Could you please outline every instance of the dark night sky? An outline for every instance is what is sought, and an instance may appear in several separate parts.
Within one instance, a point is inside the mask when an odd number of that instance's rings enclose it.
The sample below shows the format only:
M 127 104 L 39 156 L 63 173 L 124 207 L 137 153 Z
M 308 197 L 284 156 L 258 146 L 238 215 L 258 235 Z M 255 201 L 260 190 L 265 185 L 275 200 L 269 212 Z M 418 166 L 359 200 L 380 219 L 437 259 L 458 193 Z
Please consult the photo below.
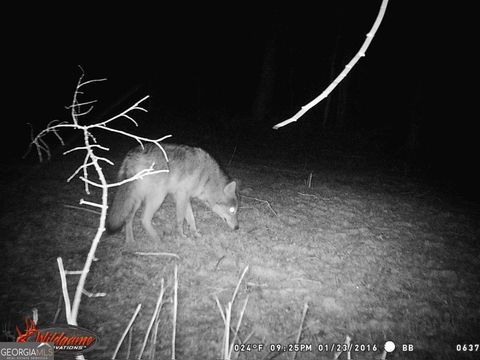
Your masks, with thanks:
M 345 60 L 354 54 L 362 42 L 376 15 L 378 3 L 365 9 L 356 5 L 350 9 L 333 3 L 319 9 L 296 7 L 264 10 L 244 9 L 232 9 L 219 14 L 204 10 L 197 15 L 194 11 L 189 16 L 181 13 L 159 15 L 158 20 L 138 29 L 137 21 L 132 24 L 120 23 L 103 28 L 100 34 L 92 34 L 86 25 L 81 26 L 72 38 L 59 38 L 58 33 L 63 31 L 55 27 L 42 29 L 37 33 L 25 35 L 28 47 L 20 46 L 22 87 L 27 89 L 33 80 L 54 88 L 55 94 L 68 94 L 67 101 L 78 73 L 75 67 L 77 63 L 82 65 L 90 77 L 109 77 L 109 83 L 102 85 L 106 96 L 114 98 L 137 82 L 149 87 L 154 92 L 168 97 L 168 101 L 189 106 L 190 98 L 196 96 L 198 82 L 207 84 L 207 97 L 220 97 L 219 101 L 227 101 L 236 107 L 244 108 L 255 94 L 266 45 L 273 33 L 276 38 L 276 68 L 279 85 L 287 81 L 289 70 L 293 67 L 299 100 L 296 107 L 327 85 L 330 68 L 330 59 L 334 50 L 335 40 L 338 35 L 342 36 L 341 55 Z M 377 42 L 386 43 L 380 31 Z M 372 58 L 377 51 L 372 48 Z M 359 17 L 359 10 L 366 14 Z M 84 37 L 81 28 L 86 28 Z
M 31 25 L 30 19 L 23 18 L 30 31 L 17 33 L 12 42 L 15 77 L 22 103 L 27 96 L 35 104 L 36 112 L 43 117 L 62 116 L 62 106 L 68 104 L 78 73 L 76 64 L 81 64 L 85 69 L 88 77 L 107 77 L 109 82 L 101 85 L 99 96 L 102 103 L 110 103 L 138 84 L 166 107 L 179 107 L 190 109 L 198 105 L 198 93 L 209 106 L 226 106 L 233 112 L 249 112 L 256 94 L 266 43 L 275 37 L 275 95 L 271 110 L 281 119 L 289 116 L 328 85 L 332 56 L 336 53 L 338 63 L 335 72 L 339 72 L 361 45 L 377 14 L 380 2 L 330 1 L 316 7 L 285 5 L 262 9 L 251 7 L 226 7 L 222 9 L 198 9 L 156 10 L 158 17 L 141 19 L 132 13 L 130 22 L 111 13 L 108 17 L 93 13 L 76 21 L 59 15 L 53 23 L 38 20 Z M 428 26 L 421 26 L 421 14 L 410 12 L 395 1 L 391 1 L 383 23 L 365 58 L 361 60 L 348 79 L 354 86 L 350 98 L 363 110 L 365 121 L 400 121 L 402 103 L 408 105 L 422 78 L 429 76 L 426 66 L 430 42 Z M 317 117 L 324 110 L 318 106 Z M 396 108 L 387 115 L 386 109 Z
M 268 117 L 263 124 L 246 124 L 267 133 L 272 125 L 289 117 L 318 94 L 329 84 L 332 56 L 337 55 L 337 74 L 359 49 L 377 14 L 381 1 L 328 1 L 316 5 L 288 4 L 261 8 L 240 3 L 229 6 L 210 8 L 181 4 L 176 8 L 147 9 L 130 3 L 127 9 L 104 9 L 88 8 L 63 14 L 57 13 L 44 17 L 32 9 L 20 17 L 16 27 L 7 35 L 6 44 L 8 58 L 5 70 L 9 92 L 8 100 L 15 113 L 13 126 L 20 142 L 29 134 L 24 122 L 33 122 L 39 129 L 53 118 L 66 119 L 65 105 L 69 104 L 79 73 L 77 64 L 83 65 L 88 78 L 108 77 L 108 81 L 89 88 L 89 97 L 98 99 L 97 113 L 109 108 L 131 92 L 131 96 L 109 111 L 116 112 L 130 101 L 151 94 L 151 114 L 171 115 L 178 114 L 192 119 L 191 126 L 205 127 L 199 120 L 199 113 L 209 115 L 200 117 L 206 123 L 211 116 L 221 117 L 223 122 L 236 117 L 249 118 L 257 92 L 266 46 L 273 39 L 275 84 Z M 452 40 L 458 28 L 446 20 L 455 18 L 449 5 L 440 8 L 392 0 L 389 4 L 384 20 L 367 53 L 349 75 L 347 104 L 351 116 L 356 117 L 347 131 L 381 129 L 398 135 L 397 142 L 402 143 L 413 115 L 421 118 L 422 130 L 429 156 L 435 155 L 435 163 L 446 161 L 457 164 L 447 171 L 462 171 L 474 157 L 471 142 L 472 117 L 460 115 L 465 99 L 456 91 L 445 91 L 463 70 L 464 63 L 457 59 L 466 48 Z M 297 123 L 280 131 L 296 133 L 295 128 L 321 122 L 325 105 L 324 101 Z M 159 123 L 159 135 L 169 130 L 169 123 Z

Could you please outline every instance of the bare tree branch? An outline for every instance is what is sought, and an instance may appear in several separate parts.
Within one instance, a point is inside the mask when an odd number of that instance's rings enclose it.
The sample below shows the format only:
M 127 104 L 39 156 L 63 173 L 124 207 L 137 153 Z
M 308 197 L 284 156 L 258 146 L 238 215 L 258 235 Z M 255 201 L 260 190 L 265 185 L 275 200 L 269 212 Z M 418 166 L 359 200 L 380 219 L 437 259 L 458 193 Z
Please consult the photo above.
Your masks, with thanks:
M 389 0 L 383 0 L 377 17 L 371 29 L 367 34 L 364 42 L 360 49 L 350 62 L 346 65 L 344 69 L 323 92 L 307 104 L 302 107 L 295 115 L 288 119 L 273 126 L 275 130 L 287 125 L 298 120 L 302 116 L 309 110 L 329 95 L 333 90 L 346 76 L 355 65 L 361 57 L 365 57 L 365 53 L 382 21 Z
M 155 163 L 131 177 L 116 183 L 107 183 L 100 164 L 102 162 L 113 164 L 108 158 L 96 155 L 95 150 L 110 151 L 107 147 L 98 144 L 93 132 L 99 130 L 124 135 L 137 141 L 143 147 L 146 142 L 153 143 L 160 148 L 168 161 L 165 151 L 160 142 L 171 135 L 156 139 L 150 139 L 134 135 L 112 127 L 114 120 L 125 118 L 138 125 L 130 113 L 135 110 L 148 111 L 139 105 L 150 96 L 144 97 L 117 115 L 102 122 L 83 126 L 79 122 L 79 118 L 86 115 L 91 111 L 96 100 L 86 101 L 79 101 L 79 95 L 84 94 L 80 89 L 86 85 L 101 81 L 106 79 L 83 80 L 85 73 L 82 71 L 75 89 L 71 105 L 67 107 L 71 116 L 71 122 L 60 122 L 56 120 L 49 123 L 47 127 L 34 137 L 31 129 L 32 138 L 26 154 L 35 146 L 40 162 L 46 156 L 49 160 L 51 156 L 49 147 L 45 139 L 46 134 L 52 133 L 57 137 L 62 145 L 65 145 L 58 131 L 65 129 L 73 129 L 83 132 L 84 146 L 80 146 L 64 151 L 64 155 L 78 151 L 85 151 L 84 161 L 66 181 L 71 180 L 82 172 L 80 179 L 85 183 L 85 191 L 89 195 L 89 186 L 94 186 L 102 189 L 101 203 L 87 201 L 82 199 L 79 204 L 97 207 L 101 210 L 98 228 L 82 270 L 74 273 L 80 275 L 72 303 L 70 303 L 70 298 L 66 286 L 66 275 L 73 272 L 65 271 L 60 257 L 58 261 L 61 274 L 63 291 L 66 307 L 67 320 L 69 324 L 76 325 L 82 295 L 93 296 L 100 296 L 104 293 L 93 294 L 84 288 L 91 265 L 95 258 L 95 253 L 101 237 L 105 229 L 105 225 L 108 200 L 108 189 L 150 175 L 168 171 L 168 169 L 154 169 Z M 88 177 L 92 169 L 98 177 L 98 181 L 93 181 Z M 85 106 L 89 106 L 88 110 L 81 110 Z

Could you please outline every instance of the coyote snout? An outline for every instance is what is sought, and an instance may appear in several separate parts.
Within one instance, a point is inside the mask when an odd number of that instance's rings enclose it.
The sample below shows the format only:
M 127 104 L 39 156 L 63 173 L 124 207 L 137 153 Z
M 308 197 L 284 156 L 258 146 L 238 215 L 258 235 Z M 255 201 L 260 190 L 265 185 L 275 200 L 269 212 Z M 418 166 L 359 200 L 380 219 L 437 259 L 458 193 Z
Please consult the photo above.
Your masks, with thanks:
M 168 144 L 162 145 L 169 158 L 168 164 L 162 152 L 154 143 L 132 149 L 125 157 L 118 175 L 120 181 L 128 178 L 154 165 L 154 170 L 169 169 L 169 172 L 146 176 L 141 179 L 121 185 L 117 191 L 107 217 L 107 231 L 114 232 L 119 230 L 125 225 L 127 242 L 133 242 L 133 223 L 134 215 L 143 203 L 144 207 L 142 218 L 142 225 L 150 236 L 155 239 L 159 238 L 151 223 L 152 217 L 159 208 L 167 195 L 172 195 L 176 205 L 176 228 L 180 236 L 184 236 L 183 227 L 185 219 L 193 235 L 200 236 L 196 226 L 190 199 L 196 198 L 202 201 L 225 221 L 233 231 L 239 228 L 237 216 L 238 204 L 237 193 L 237 185 L 235 181 L 229 181 L 227 175 L 223 172 L 218 164 L 208 153 L 201 149 L 187 146 Z
M 235 203 L 229 204 L 217 204 L 212 207 L 212 210 L 223 219 L 232 230 L 238 230 L 239 226 L 237 216 L 237 209 L 238 207 L 235 200 Z M 235 194 L 235 189 L 231 190 L 226 187 L 223 192 L 228 191 L 226 192 L 233 191 Z M 235 182 L 228 184 L 231 186 L 235 187 Z

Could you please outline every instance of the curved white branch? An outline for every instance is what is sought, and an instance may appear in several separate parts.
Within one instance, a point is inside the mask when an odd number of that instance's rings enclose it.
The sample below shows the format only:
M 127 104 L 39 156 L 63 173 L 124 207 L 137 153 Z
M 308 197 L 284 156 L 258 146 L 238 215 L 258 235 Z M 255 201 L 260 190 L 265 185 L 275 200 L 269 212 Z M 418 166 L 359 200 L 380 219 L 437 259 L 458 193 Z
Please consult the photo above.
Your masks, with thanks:
M 344 69 L 324 91 L 320 95 L 304 106 L 295 115 L 288 119 L 273 126 L 275 130 L 296 121 L 309 110 L 329 95 L 333 90 L 343 79 L 355 65 L 361 57 L 365 57 L 365 53 L 371 42 L 377 30 L 381 23 L 389 0 L 383 0 L 377 17 L 371 29 L 367 34 L 364 42 L 360 49 L 350 62 L 346 65 Z

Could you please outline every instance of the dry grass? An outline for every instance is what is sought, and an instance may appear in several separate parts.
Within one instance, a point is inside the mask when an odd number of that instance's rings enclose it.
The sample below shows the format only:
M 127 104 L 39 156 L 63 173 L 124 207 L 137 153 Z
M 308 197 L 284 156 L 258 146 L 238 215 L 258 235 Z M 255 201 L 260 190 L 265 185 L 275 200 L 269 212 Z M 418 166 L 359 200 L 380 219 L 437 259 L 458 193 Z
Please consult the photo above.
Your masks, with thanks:
M 87 281 L 87 291 L 108 293 L 104 298 L 84 298 L 78 319 L 80 325 L 96 332 L 101 342 L 89 358 L 109 358 L 137 305 L 141 302 L 142 308 L 133 326 L 131 354 L 138 354 L 158 296 L 161 280 L 165 279 L 165 297 L 173 298 L 173 268 L 178 263 L 178 312 L 176 322 L 176 359 L 216 359 L 222 354 L 224 324 L 216 303 L 228 304 L 244 267 L 249 266 L 231 309 L 233 329 L 248 297 L 237 339 L 248 339 L 248 344 L 266 344 L 265 350 L 231 354 L 234 359 L 292 359 L 295 355 L 267 351 L 269 344 L 292 344 L 300 336 L 301 344 L 311 344 L 314 350 L 295 354 L 296 359 L 333 358 L 334 353 L 317 353 L 318 344 L 344 344 L 347 335 L 352 337 L 352 344 L 377 344 L 381 348 L 387 339 L 399 344 L 413 344 L 415 352 L 407 356 L 398 351 L 386 358 L 443 359 L 476 358 L 472 353 L 457 354 L 455 344 L 477 342 L 480 331 L 480 272 L 478 211 L 449 201 L 431 191 L 399 179 L 328 171 L 315 171 L 311 189 L 304 184 L 309 172 L 234 163 L 229 172 L 242 180 L 244 197 L 240 211 L 241 230 L 231 233 L 218 217 L 200 204 L 194 204 L 197 224 L 204 237 L 177 240 L 173 235 L 174 215 L 173 203 L 167 201 L 157 215 L 154 226 L 166 230 L 162 243 L 151 243 L 137 219 L 134 228 L 138 241 L 134 248 L 124 248 L 124 234 L 103 238 L 96 253 L 98 258 Z M 63 205 L 76 205 L 84 192 L 80 180 L 68 185 L 65 180 L 76 167 L 72 157 L 47 164 L 26 178 L 12 169 L 3 169 L 1 193 L 4 200 L 0 224 L 3 258 L 1 263 L 0 296 L 2 324 L 22 325 L 22 316 L 35 307 L 39 309 L 39 325 L 48 324 L 55 316 L 61 287 L 55 259 L 62 255 L 67 269 L 77 269 L 84 259 L 97 225 L 97 215 Z M 173 302 L 164 299 L 157 336 L 156 353 L 158 358 L 169 359 L 171 351 Z M 379 359 L 382 351 L 372 352 L 352 352 L 352 359 Z M 181 258 L 137 255 L 135 251 L 177 253 Z M 126 346 L 119 351 L 119 360 L 128 352 Z M 309 310 L 303 319 L 305 302 Z M 62 312 L 58 321 L 65 321 Z

